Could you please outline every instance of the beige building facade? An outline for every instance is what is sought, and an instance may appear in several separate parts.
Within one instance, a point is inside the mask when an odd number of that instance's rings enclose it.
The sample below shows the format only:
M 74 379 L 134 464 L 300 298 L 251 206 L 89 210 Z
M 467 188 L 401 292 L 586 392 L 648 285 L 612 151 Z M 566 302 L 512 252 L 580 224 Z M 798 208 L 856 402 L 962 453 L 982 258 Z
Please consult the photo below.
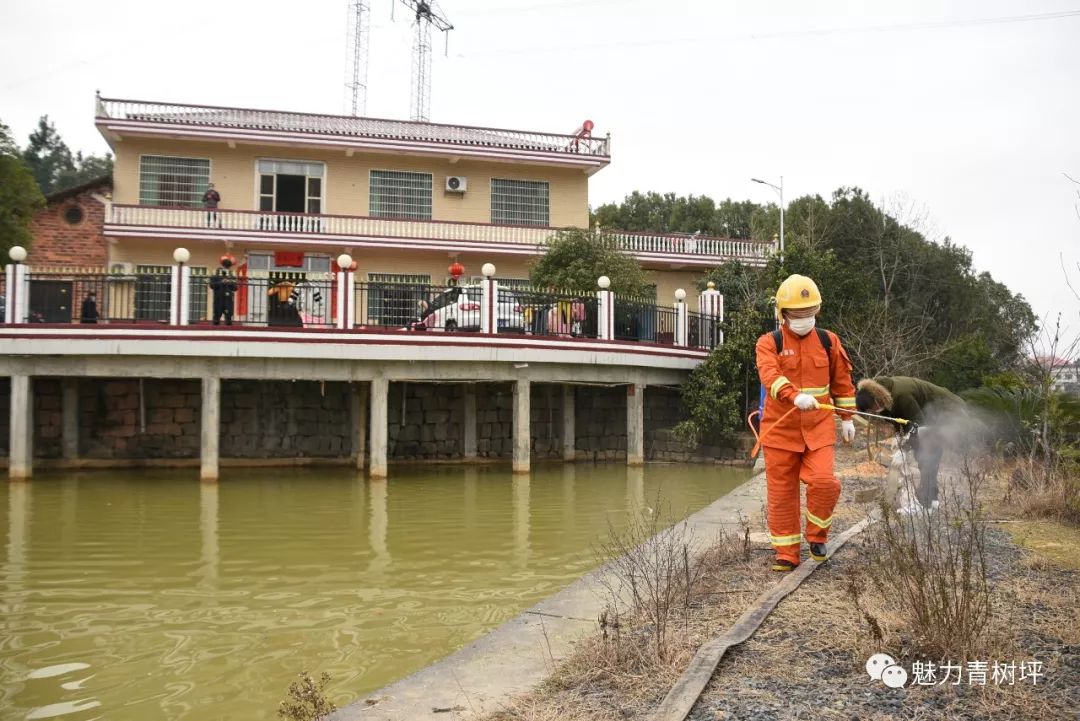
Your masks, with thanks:
M 465 266 L 464 279 L 479 278 L 482 264 L 495 263 L 497 278 L 511 284 L 526 284 L 531 262 L 542 254 L 544 241 L 560 228 L 589 227 L 589 178 L 610 163 L 610 138 L 592 134 L 590 122 L 570 135 L 233 108 L 159 104 L 98 98 L 96 124 L 115 153 L 114 189 L 105 224 L 110 272 L 145 272 L 170 265 L 174 248 L 187 247 L 193 274 L 212 273 L 223 253 L 233 254 L 242 270 L 325 274 L 337 268 L 334 259 L 346 252 L 355 260 L 357 281 L 445 285 L 451 262 Z M 677 288 L 686 288 L 692 300 L 702 272 L 732 258 L 755 264 L 764 261 L 769 245 L 727 239 L 648 234 L 615 233 L 620 246 L 649 270 L 659 304 L 670 305 Z M 211 182 L 221 199 L 215 210 L 204 207 L 204 194 Z

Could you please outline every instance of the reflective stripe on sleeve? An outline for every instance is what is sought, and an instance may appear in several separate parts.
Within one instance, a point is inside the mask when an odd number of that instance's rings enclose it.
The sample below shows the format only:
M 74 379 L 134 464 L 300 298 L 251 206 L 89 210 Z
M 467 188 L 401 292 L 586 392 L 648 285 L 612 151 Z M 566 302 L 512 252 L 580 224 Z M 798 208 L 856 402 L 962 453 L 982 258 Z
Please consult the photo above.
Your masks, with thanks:
M 770 396 L 774 399 L 778 398 L 777 394 L 782 387 L 792 383 L 784 376 L 780 376 L 775 380 L 770 389 Z
M 855 409 L 856 407 L 856 401 L 855 397 L 838 397 L 834 399 L 836 407 Z

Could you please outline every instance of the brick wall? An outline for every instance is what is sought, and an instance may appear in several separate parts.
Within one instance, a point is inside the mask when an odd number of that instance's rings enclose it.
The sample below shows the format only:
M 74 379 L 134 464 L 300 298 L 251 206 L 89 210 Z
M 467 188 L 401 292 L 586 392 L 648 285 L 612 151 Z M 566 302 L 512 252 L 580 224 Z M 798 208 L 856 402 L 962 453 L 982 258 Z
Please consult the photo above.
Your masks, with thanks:
M 105 266 L 107 262 L 107 246 L 103 231 L 105 205 L 91 196 L 95 193 L 101 194 L 109 191 L 109 186 L 102 186 L 73 196 L 52 201 L 34 217 L 31 227 L 33 238 L 27 262 L 30 266 Z M 79 223 L 71 224 L 65 219 L 65 215 L 71 207 L 81 208 L 83 217 Z

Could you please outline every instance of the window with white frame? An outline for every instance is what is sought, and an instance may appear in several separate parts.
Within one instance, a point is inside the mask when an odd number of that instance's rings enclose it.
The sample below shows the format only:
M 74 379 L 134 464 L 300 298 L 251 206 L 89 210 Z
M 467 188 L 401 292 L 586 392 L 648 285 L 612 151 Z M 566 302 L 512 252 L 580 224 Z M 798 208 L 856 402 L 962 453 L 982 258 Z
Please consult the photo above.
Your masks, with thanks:
M 144 155 L 140 159 L 139 184 L 139 201 L 141 205 L 184 207 L 201 207 L 204 194 L 210 181 L 210 159 Z
M 380 170 L 371 170 L 369 189 L 369 214 L 374 217 L 383 217 L 428 220 L 432 218 L 432 174 L 415 172 Z
M 323 180 L 325 168 L 323 163 L 288 160 L 258 159 L 257 167 L 259 178 L 259 210 L 265 211 L 321 214 L 323 208 Z
M 492 178 L 490 194 L 491 198 L 491 220 L 492 224 L 545 226 L 549 225 L 549 183 L 545 181 L 534 181 Z

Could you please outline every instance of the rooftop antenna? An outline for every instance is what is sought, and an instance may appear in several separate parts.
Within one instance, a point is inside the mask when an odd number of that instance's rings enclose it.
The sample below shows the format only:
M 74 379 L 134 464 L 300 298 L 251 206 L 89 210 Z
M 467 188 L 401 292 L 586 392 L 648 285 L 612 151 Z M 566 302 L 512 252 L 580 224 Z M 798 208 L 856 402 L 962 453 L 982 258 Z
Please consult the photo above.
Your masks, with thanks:
M 348 13 L 347 24 L 347 72 L 345 85 L 347 92 L 346 101 L 353 116 L 364 115 L 366 111 L 370 23 L 370 0 L 347 0 Z
M 415 121 L 429 121 L 431 94 L 431 70 L 432 66 L 431 47 L 431 39 L 432 27 L 446 34 L 446 52 L 448 52 L 448 32 L 454 27 L 442 14 L 433 0 L 400 0 L 415 15 L 415 31 L 413 44 L 412 87 L 410 106 L 411 119 Z

